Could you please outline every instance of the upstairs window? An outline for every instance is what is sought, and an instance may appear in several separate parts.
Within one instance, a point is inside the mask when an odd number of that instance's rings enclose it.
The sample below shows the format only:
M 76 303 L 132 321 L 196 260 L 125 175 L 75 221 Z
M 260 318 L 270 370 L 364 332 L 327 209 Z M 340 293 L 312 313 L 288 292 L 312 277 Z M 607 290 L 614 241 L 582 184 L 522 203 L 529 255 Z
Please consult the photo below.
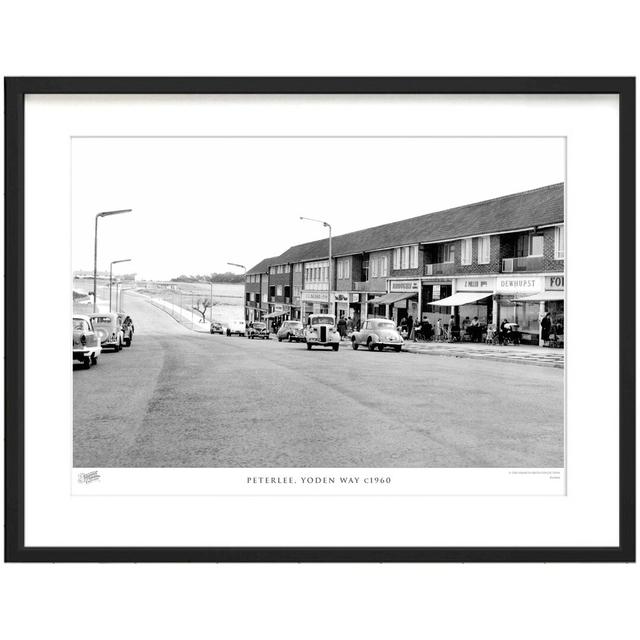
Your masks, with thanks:
M 409 268 L 417 268 L 418 266 L 418 245 L 414 245 L 410 247 Z
M 544 242 L 544 235 L 530 235 L 530 256 L 543 256 Z
M 461 265 L 472 265 L 472 238 L 461 240 Z
M 555 227 L 554 233 L 554 258 L 557 260 L 564 260 L 565 248 L 565 240 L 564 225 Z
M 478 243 L 478 247 L 477 251 L 478 255 L 478 264 L 488 264 L 490 261 L 490 236 L 482 236 L 477 239 Z

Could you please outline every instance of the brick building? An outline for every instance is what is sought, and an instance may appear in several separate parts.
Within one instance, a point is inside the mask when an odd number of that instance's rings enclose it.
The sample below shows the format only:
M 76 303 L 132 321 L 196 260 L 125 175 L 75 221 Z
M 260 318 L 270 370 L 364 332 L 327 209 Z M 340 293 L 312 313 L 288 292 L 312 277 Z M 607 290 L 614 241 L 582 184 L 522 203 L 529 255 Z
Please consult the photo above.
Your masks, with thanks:
M 372 316 L 392 317 L 397 323 L 405 316 L 447 324 L 451 315 L 472 318 L 477 315 L 481 323 L 497 325 L 505 318 L 519 324 L 525 340 L 538 342 L 540 314 L 551 311 L 553 323 L 562 329 L 564 323 L 564 184 L 560 183 L 333 237 L 330 284 L 328 238 L 294 246 L 277 257 L 261 263 L 248 272 L 247 295 L 253 292 L 258 269 L 262 279 L 268 266 L 268 314 L 304 319 L 310 312 L 330 312 L 358 320 Z

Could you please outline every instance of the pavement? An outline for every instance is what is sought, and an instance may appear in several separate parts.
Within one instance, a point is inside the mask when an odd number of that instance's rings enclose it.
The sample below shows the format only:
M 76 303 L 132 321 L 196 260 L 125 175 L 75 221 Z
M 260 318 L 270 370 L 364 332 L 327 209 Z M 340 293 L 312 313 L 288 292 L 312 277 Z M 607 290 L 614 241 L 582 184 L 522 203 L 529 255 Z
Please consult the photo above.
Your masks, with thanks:
M 250 340 L 190 331 L 142 296 L 128 293 L 126 311 L 133 317 L 136 329 L 132 346 L 117 353 L 103 352 L 98 365 L 86 371 L 74 366 L 74 465 L 78 467 L 364 467 L 563 467 L 563 371 L 552 367 L 523 366 L 519 363 L 481 358 L 421 358 L 409 353 L 354 351 L 345 341 L 338 352 L 318 348 L 308 352 L 304 344 Z
M 461 343 L 435 342 L 405 342 L 404 350 L 410 353 L 423 354 L 437 356 L 447 356 L 459 358 L 469 358 L 559 368 L 564 368 L 564 349 L 522 345 L 515 345 L 505 346 L 465 342 Z

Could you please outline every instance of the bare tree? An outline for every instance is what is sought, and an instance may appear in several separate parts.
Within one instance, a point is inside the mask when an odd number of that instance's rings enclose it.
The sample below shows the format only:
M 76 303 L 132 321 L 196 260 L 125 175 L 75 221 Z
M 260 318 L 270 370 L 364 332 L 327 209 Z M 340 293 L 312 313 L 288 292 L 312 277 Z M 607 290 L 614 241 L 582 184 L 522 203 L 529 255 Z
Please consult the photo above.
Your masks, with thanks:
M 192 306 L 192 309 L 196 311 L 201 314 L 202 318 L 201 318 L 200 322 L 206 322 L 206 313 L 207 309 L 213 306 L 211 300 L 207 298 L 197 299 L 196 306 Z

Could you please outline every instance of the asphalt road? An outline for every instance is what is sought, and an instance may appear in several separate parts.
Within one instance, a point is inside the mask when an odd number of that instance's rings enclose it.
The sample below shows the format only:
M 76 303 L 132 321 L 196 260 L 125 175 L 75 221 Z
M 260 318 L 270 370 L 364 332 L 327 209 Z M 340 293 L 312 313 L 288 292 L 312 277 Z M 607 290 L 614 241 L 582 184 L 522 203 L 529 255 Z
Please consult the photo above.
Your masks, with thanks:
M 252 340 L 189 331 L 138 295 L 128 293 L 127 310 L 134 319 L 136 331 L 132 347 L 119 353 L 103 352 L 98 365 L 87 371 L 74 367 L 74 466 L 81 467 L 557 467 L 563 466 L 563 370 L 544 367 L 404 353 L 355 351 L 345 342 L 337 353 L 319 348 L 307 352 L 305 345 Z

